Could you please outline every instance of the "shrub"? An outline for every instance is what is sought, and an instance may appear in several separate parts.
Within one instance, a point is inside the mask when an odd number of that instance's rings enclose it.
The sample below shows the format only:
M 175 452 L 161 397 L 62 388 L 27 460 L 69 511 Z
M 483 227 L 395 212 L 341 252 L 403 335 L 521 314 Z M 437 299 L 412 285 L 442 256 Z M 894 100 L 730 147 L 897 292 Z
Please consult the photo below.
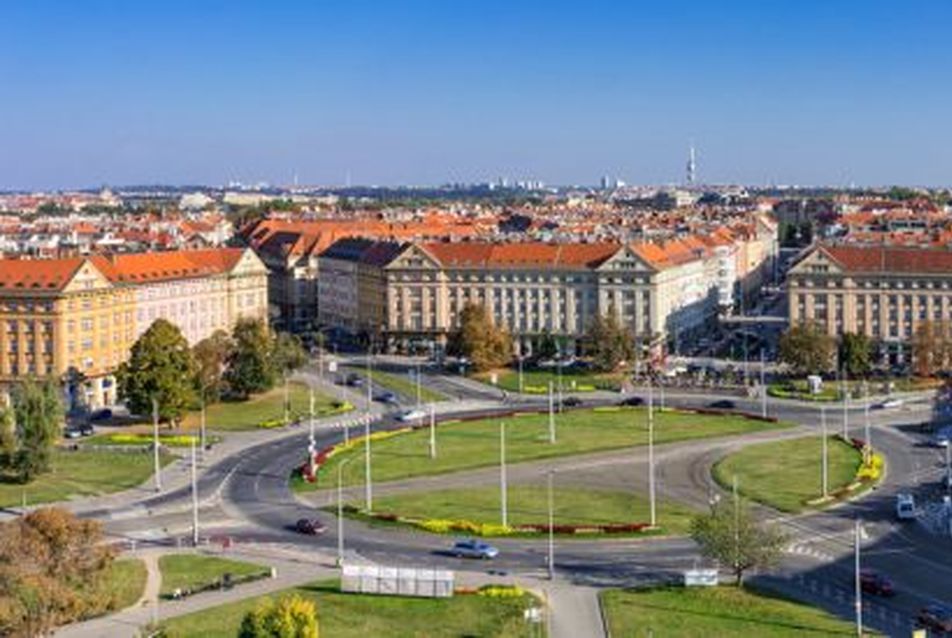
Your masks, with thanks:
M 257 427 L 264 429 L 271 429 L 281 427 L 285 425 L 284 419 L 270 419 L 258 423 Z
M 526 591 L 518 586 L 490 585 L 486 585 L 478 589 L 477 595 L 493 598 L 521 598 L 526 595 Z

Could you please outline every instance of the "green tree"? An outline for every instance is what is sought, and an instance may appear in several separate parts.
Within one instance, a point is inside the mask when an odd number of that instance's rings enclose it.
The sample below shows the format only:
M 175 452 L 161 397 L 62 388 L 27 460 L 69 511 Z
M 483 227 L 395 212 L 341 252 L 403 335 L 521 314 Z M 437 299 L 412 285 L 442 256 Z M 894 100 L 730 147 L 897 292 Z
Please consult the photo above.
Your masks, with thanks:
M 131 349 L 129 360 L 120 366 L 117 375 L 120 393 L 124 398 L 131 412 L 140 415 L 151 414 L 153 398 L 158 402 L 160 419 L 173 425 L 184 415 L 194 399 L 194 363 L 189 345 L 177 326 L 164 319 L 158 319 L 141 335 Z
M 606 372 L 615 370 L 622 362 L 634 360 L 635 354 L 634 340 L 629 330 L 619 323 L 614 313 L 609 313 L 604 316 L 596 316 L 589 325 L 587 333 L 588 352 L 592 359 L 593 367 L 597 370 Z
M 549 330 L 546 330 L 540 338 L 538 342 L 538 347 L 535 354 L 541 359 L 554 359 L 560 352 L 559 344 L 556 339 Z
M 279 332 L 274 335 L 272 347 L 272 361 L 275 371 L 279 375 L 285 375 L 305 365 L 309 359 L 299 337 L 286 332 Z
M 80 518 L 61 508 L 42 508 L 0 525 L 0 635 L 31 637 L 49 635 L 56 626 L 108 611 L 114 602 L 102 584 L 114 557 L 114 550 L 103 542 L 101 523 Z
M 787 364 L 798 374 L 817 374 L 828 371 L 832 368 L 835 343 L 833 338 L 826 333 L 817 322 L 805 322 L 790 327 L 781 337 L 779 343 L 779 357 L 781 361 Z
M 53 449 L 63 424 L 64 410 L 56 385 L 50 381 L 40 384 L 33 381 L 26 381 L 16 388 L 13 395 L 13 419 L 15 423 L 15 451 L 12 458 L 12 467 L 21 482 L 29 482 L 38 475 L 50 470 Z
M 865 376 L 869 372 L 871 365 L 871 343 L 864 333 L 844 333 L 839 343 L 839 358 L 842 365 L 851 377 Z
M 317 613 L 313 602 L 297 595 L 280 598 L 275 604 L 270 598 L 263 601 L 243 618 L 239 631 L 239 638 L 319 638 L 319 629 Z
M 206 402 L 214 402 L 220 400 L 225 388 L 224 375 L 227 362 L 233 346 L 230 335 L 222 330 L 216 330 L 213 334 L 195 344 L 192 350 L 193 359 L 195 363 L 195 381 L 196 389 Z
M 261 319 L 243 318 L 238 320 L 232 333 L 233 347 L 229 356 L 225 378 L 230 393 L 239 398 L 247 398 L 252 394 L 266 391 L 274 387 L 276 377 L 272 356 L 273 343 L 267 327 Z
M 479 304 L 469 303 L 460 312 L 460 327 L 450 335 L 447 350 L 449 354 L 470 358 L 475 371 L 482 371 L 506 365 L 512 358 L 512 341 L 508 331 L 496 326 L 485 307 Z
M 691 536 L 698 545 L 703 556 L 715 560 L 722 566 L 730 569 L 738 586 L 743 585 L 744 575 L 751 570 L 766 569 L 776 565 L 788 540 L 787 536 L 775 525 L 763 523 L 754 518 L 747 503 L 743 499 L 735 498 L 732 502 L 721 501 L 713 505 L 710 512 L 693 518 L 691 526 Z
M 0 469 L 5 470 L 12 467 L 15 459 L 17 447 L 17 436 L 15 426 L 15 420 L 13 407 L 7 408 L 0 408 Z

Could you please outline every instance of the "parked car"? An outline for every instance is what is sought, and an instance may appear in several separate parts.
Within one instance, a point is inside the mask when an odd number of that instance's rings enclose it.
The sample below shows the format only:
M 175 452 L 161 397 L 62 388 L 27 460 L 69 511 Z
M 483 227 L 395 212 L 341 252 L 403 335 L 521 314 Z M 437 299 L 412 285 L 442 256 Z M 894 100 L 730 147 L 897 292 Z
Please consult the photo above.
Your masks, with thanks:
M 424 418 L 427 414 L 421 410 L 411 409 L 400 412 L 396 415 L 396 419 L 401 422 L 410 422 L 418 420 Z
M 887 399 L 873 406 L 876 409 L 886 409 L 897 408 L 902 406 L 904 402 L 900 399 L 896 398 L 890 398 L 892 399 Z
M 952 439 L 952 429 L 948 428 L 942 428 L 935 432 L 930 441 L 933 447 L 943 448 L 947 447 Z
M 565 398 L 564 398 L 562 402 L 562 406 L 567 407 L 577 407 L 582 405 L 583 401 L 577 397 L 570 396 Z
M 111 419 L 113 415 L 112 409 L 104 408 L 94 411 L 90 416 L 90 421 L 102 421 Z
M 356 373 L 351 373 L 346 376 L 345 384 L 352 387 L 362 387 L 364 384 L 364 379 Z
M 625 398 L 618 403 L 619 406 L 626 406 L 635 407 L 644 405 L 645 402 L 643 398 L 636 396 L 633 396 Z
M 707 407 L 710 408 L 715 409 L 732 410 L 736 408 L 736 403 L 731 400 L 722 399 L 709 403 Z
M 309 535 L 318 535 L 322 534 L 327 530 L 326 526 L 317 519 L 302 518 L 297 521 L 295 525 L 295 531 L 302 534 Z
M 459 558 L 491 559 L 497 557 L 499 552 L 495 547 L 477 539 L 471 539 L 456 542 L 449 552 Z
M 901 493 L 896 495 L 896 518 L 900 520 L 911 520 L 916 518 L 916 507 L 914 498 L 912 494 L 905 493 Z
M 78 427 L 74 426 L 69 426 L 64 429 L 63 434 L 64 438 L 71 439 L 76 439 L 81 437 L 82 435 Z
M 875 570 L 869 569 L 865 569 L 860 571 L 860 584 L 862 591 L 878 596 L 891 597 L 896 594 L 892 581 L 883 574 Z
M 916 619 L 917 624 L 922 627 L 942 633 L 948 633 L 952 632 L 952 608 L 940 603 L 932 603 L 919 610 Z
M 388 404 L 397 404 L 399 400 L 396 394 L 392 392 L 386 391 L 377 394 L 374 398 L 374 400 L 380 402 Z
M 84 437 L 88 436 L 92 436 L 94 433 L 94 426 L 90 423 L 81 423 L 75 426 L 79 431 L 80 435 Z

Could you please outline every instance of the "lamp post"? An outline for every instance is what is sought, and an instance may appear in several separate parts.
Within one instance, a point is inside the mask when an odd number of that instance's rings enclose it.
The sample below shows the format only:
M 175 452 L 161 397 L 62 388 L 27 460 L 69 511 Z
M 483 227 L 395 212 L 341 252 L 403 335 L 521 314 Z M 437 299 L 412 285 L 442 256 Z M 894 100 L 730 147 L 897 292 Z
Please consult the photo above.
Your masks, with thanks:
M 197 461 L 195 437 L 191 437 L 191 484 L 192 506 L 192 538 L 193 546 L 197 547 L 199 544 L 199 506 L 197 480 L 197 469 L 196 465 Z
M 828 496 L 828 445 L 827 426 L 825 406 L 820 406 L 821 426 L 821 437 L 822 435 L 821 452 L 822 456 L 821 463 L 822 495 L 825 500 Z
M 549 434 L 549 443 L 553 445 L 556 441 L 555 418 L 553 384 L 551 380 L 549 383 L 549 412 L 548 416 Z
M 207 447 L 206 426 L 206 388 L 203 386 L 201 396 L 200 427 L 200 447 L 201 461 L 205 462 L 205 452 Z
M 505 431 L 505 423 L 500 420 L 500 495 L 501 523 L 504 528 L 508 526 L 508 506 L 507 483 L 506 460 L 505 450 L 506 446 Z
M 547 473 L 547 498 L 548 520 L 548 577 L 550 581 L 554 579 L 554 505 L 553 484 L 554 470 L 550 469 Z
M 862 588 L 861 585 L 861 573 L 860 566 L 861 562 L 860 553 L 861 531 L 861 523 L 860 519 L 856 519 L 854 527 L 854 575 L 855 597 L 855 612 L 856 632 L 858 637 L 862 638 L 863 634 Z
M 343 513 L 342 471 L 344 466 L 353 459 L 346 459 L 339 464 L 337 470 L 337 551 L 338 555 L 337 559 L 338 565 L 342 565 L 344 561 L 344 536 Z
M 847 375 L 845 367 L 844 366 L 842 376 L 843 408 L 843 430 L 842 434 L 844 441 L 849 441 L 849 389 Z
M 649 381 L 648 404 L 648 478 L 649 494 L 650 516 L 650 525 L 652 528 L 656 527 L 656 499 L 655 480 L 653 443 L 654 435 L 653 398 L 653 387 Z
M 765 380 L 765 352 L 763 348 L 761 348 L 760 355 L 760 383 L 762 395 L 762 417 L 766 419 L 768 415 L 767 404 L 767 388 Z
M 430 405 L 429 434 L 429 451 L 431 459 L 435 459 L 437 456 L 436 437 L 435 418 L 435 406 L 432 402 Z
M 520 394 L 524 393 L 524 384 L 523 361 L 524 358 L 520 351 L 518 359 L 518 386 Z
M 152 402 L 153 438 L 154 483 L 155 492 L 162 492 L 161 468 L 159 444 L 159 408 L 157 399 L 153 395 Z
M 371 462 L 370 415 L 368 414 L 365 420 L 365 435 L 364 439 L 365 465 L 365 506 L 368 512 L 372 512 L 372 479 Z

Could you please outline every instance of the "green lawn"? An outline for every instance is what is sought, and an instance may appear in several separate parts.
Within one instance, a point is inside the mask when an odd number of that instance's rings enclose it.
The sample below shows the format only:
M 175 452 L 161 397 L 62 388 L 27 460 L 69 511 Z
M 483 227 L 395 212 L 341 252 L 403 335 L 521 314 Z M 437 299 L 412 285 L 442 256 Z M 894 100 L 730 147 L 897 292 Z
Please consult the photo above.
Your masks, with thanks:
M 561 376 L 563 393 L 580 393 L 589 392 L 599 389 L 617 391 L 620 386 L 621 375 L 617 373 L 601 374 L 575 368 L 565 368 Z M 557 392 L 560 378 L 555 368 L 543 369 L 523 370 L 523 391 L 528 394 L 544 394 L 548 392 L 548 385 L 550 380 Z M 510 369 L 493 371 L 497 376 L 497 382 L 496 387 L 513 392 L 519 392 L 519 377 L 518 370 Z M 489 384 L 491 373 L 482 373 L 474 376 L 479 380 Z
M 103 584 L 103 588 L 113 601 L 111 609 L 119 610 L 129 607 L 138 601 L 144 592 L 147 576 L 147 571 L 142 559 L 121 559 L 113 562 L 111 566 L 110 571 Z
M 538 628 L 526 626 L 522 613 L 530 604 L 531 598 L 496 598 L 474 595 L 458 595 L 448 599 L 433 599 L 339 593 L 336 584 L 324 582 L 276 592 L 271 598 L 295 594 L 314 600 L 320 622 L 320 635 L 332 638 L 365 638 L 383 636 L 390 638 L 529 638 L 533 628 L 538 636 Z M 255 607 L 260 598 L 252 598 L 172 619 L 163 624 L 168 637 L 232 638 L 236 636 L 243 616 Z
M 647 411 L 639 407 L 568 411 L 556 416 L 557 444 L 548 443 L 548 414 L 528 414 L 507 417 L 507 459 L 511 463 L 641 445 L 647 442 Z M 438 453 L 437 459 L 429 459 L 428 446 L 429 434 L 427 428 L 372 442 L 372 472 L 376 481 L 396 480 L 414 476 L 437 474 L 497 464 L 499 456 L 499 419 L 439 424 L 436 433 Z M 734 416 L 702 415 L 669 411 L 655 411 L 655 442 L 660 443 L 752 432 L 784 426 Z M 321 468 L 316 484 L 296 480 L 292 482 L 294 489 L 306 490 L 335 485 L 337 463 L 351 458 L 343 472 L 344 482 L 349 485 L 361 483 L 364 477 L 363 444 L 357 440 L 351 447 L 336 454 Z
M 227 572 L 236 578 L 270 574 L 270 567 L 248 562 L 232 560 L 198 554 L 172 554 L 159 557 L 159 566 L 162 576 L 162 582 L 160 592 L 161 596 L 168 596 L 177 589 L 199 589 L 218 582 Z
M 852 623 L 837 618 L 819 609 L 754 591 L 727 586 L 686 588 L 676 587 L 646 590 L 609 590 L 601 593 L 601 600 L 611 635 L 621 638 L 652 636 L 694 638 L 755 636 L 759 638 L 799 638 L 805 636 L 855 635 L 855 629 Z
M 379 385 L 391 391 L 399 394 L 406 399 L 416 400 L 417 385 L 415 379 L 405 374 L 395 374 L 372 369 L 371 376 L 374 386 Z M 420 388 L 421 402 L 426 403 L 440 402 L 448 400 L 447 396 L 428 387 L 423 383 Z M 362 370 L 361 374 L 366 376 L 366 371 Z
M 270 391 L 253 397 L 246 401 L 228 401 L 210 405 L 206 409 L 206 425 L 209 430 L 230 431 L 255 429 L 267 422 L 282 422 L 284 417 L 284 389 L 282 384 Z M 307 415 L 309 411 L 309 391 L 306 385 L 291 382 L 288 392 L 292 415 Z M 353 407 L 333 408 L 333 399 L 316 392 L 315 397 L 316 415 L 322 416 L 342 412 Z M 200 422 L 200 413 L 192 412 L 184 419 L 183 429 L 198 429 Z
M 730 488 L 734 475 L 737 475 L 739 492 L 745 496 L 785 512 L 795 513 L 807 508 L 806 501 L 822 495 L 821 438 L 815 436 L 753 445 L 725 457 L 714 466 L 713 473 L 715 480 L 726 489 Z M 829 456 L 829 491 L 833 492 L 852 482 L 861 463 L 861 453 L 837 437 L 830 437 L 828 446 Z
M 414 518 L 468 520 L 480 523 L 500 523 L 500 489 L 495 486 L 488 487 L 442 490 L 430 492 L 415 492 L 374 498 L 375 512 L 387 512 Z M 619 523 L 646 523 L 650 521 L 649 503 L 646 496 L 619 491 L 555 486 L 553 493 L 555 525 L 593 525 Z M 510 525 L 548 524 L 546 484 L 511 485 L 508 490 L 508 519 Z M 676 534 L 686 533 L 696 512 L 676 503 L 660 500 L 657 513 L 659 526 L 667 533 Z M 363 502 L 354 502 L 354 506 L 361 507 Z
M 53 468 L 51 472 L 43 474 L 30 483 L 23 485 L 12 482 L 0 482 L 0 507 L 20 506 L 24 493 L 28 505 L 67 500 L 72 498 L 101 495 L 139 486 L 152 476 L 153 458 L 152 453 L 97 451 L 77 451 L 55 450 L 53 457 Z M 174 457 L 162 453 L 161 460 L 163 464 L 170 462 Z

